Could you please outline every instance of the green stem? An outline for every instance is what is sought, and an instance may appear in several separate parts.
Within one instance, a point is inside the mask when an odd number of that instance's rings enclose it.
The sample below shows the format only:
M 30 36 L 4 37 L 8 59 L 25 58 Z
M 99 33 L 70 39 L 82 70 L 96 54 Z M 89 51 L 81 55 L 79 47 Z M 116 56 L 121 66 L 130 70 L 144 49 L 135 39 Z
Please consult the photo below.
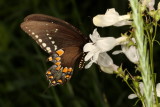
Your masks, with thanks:
M 142 77 L 143 83 L 144 85 L 143 90 L 144 94 L 143 92 L 144 101 L 143 99 L 142 104 L 144 103 L 143 107 L 153 107 L 154 99 L 152 93 L 153 88 L 153 84 L 152 79 L 153 79 L 151 73 L 152 73 L 149 62 L 150 61 L 149 58 L 149 54 L 147 50 L 147 37 L 145 36 L 144 35 L 143 21 L 142 16 L 141 8 L 139 3 L 138 0 L 129 0 L 130 2 L 133 13 L 132 15 L 133 19 L 133 24 L 135 28 L 135 37 L 137 45 L 138 52 L 140 57 L 139 62 L 139 68 L 141 68 L 141 72 L 140 70 Z
M 156 77 L 154 74 L 154 69 L 153 56 L 153 47 L 154 49 L 153 44 L 155 37 L 157 28 L 157 24 L 156 22 L 155 27 L 154 37 L 152 38 L 153 37 L 149 35 L 152 35 L 152 32 L 149 33 L 150 29 L 151 28 L 147 29 L 146 30 L 147 36 L 149 44 L 149 48 L 150 52 L 149 50 L 150 56 L 150 60 L 151 70 L 152 74 L 151 72 L 152 76 L 150 77 L 152 77 L 152 81 L 154 94 L 155 96 L 154 95 L 157 106 L 158 104 L 158 100 L 156 90 L 155 86 L 156 87 L 155 85 Z
M 157 28 L 157 22 L 155 22 L 155 26 L 154 35 L 152 40 L 153 44 L 156 36 Z
M 126 83 L 131 90 L 136 94 L 135 90 L 132 88 L 128 82 L 128 81 L 125 80 Z
M 155 87 L 157 86 L 155 86 L 156 76 L 154 74 L 154 68 L 153 55 L 154 47 L 154 43 L 156 35 L 157 29 L 157 22 L 156 21 L 154 27 L 155 27 L 154 31 L 154 35 L 152 39 L 151 47 L 150 48 L 150 52 L 151 56 L 149 56 L 153 58 L 150 60 L 151 64 L 152 77 L 153 79 L 152 78 L 153 82 L 152 80 L 153 84 L 153 86 L 154 90 L 153 88 L 154 92 L 154 96 L 156 101 L 157 106 L 158 105 L 158 101 L 156 89 Z

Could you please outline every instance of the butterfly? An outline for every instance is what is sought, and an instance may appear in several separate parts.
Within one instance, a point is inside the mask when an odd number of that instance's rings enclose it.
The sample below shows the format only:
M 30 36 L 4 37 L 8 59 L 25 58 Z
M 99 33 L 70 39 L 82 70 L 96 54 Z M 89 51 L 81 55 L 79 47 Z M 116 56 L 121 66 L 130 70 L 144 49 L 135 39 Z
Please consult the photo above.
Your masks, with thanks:
M 34 39 L 41 48 L 49 54 L 48 61 L 53 62 L 53 65 L 47 70 L 46 75 L 47 79 L 49 80 L 50 86 L 54 86 L 63 84 L 67 82 L 71 77 L 73 73 L 74 67 L 77 60 L 80 59 L 79 62 L 79 68 L 82 68 L 84 65 L 84 58 L 85 54 L 83 52 L 83 46 L 88 42 L 88 38 L 83 34 L 76 28 L 70 24 L 60 19 L 51 16 L 40 14 L 31 14 L 24 18 L 24 22 L 22 22 L 20 26 L 21 26 L 22 30 L 24 31 Z

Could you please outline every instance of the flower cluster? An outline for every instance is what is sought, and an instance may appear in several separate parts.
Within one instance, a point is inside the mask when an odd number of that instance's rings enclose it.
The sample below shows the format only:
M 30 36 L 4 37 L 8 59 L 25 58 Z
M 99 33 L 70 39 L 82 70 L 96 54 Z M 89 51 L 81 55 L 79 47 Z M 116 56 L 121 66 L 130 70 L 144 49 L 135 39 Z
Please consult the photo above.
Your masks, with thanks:
M 130 46 L 128 46 L 128 43 L 132 41 L 135 43 L 135 39 L 133 38 L 130 39 L 130 38 L 126 36 L 122 36 L 118 38 L 110 37 L 100 37 L 99 32 L 98 34 L 97 29 L 94 29 L 93 33 L 89 35 L 92 42 L 90 43 L 85 44 L 84 49 L 83 47 L 84 52 L 88 52 L 86 56 L 85 57 L 85 61 L 91 61 L 84 67 L 87 68 L 88 68 L 94 63 L 98 64 L 100 66 L 101 70 L 107 73 L 113 73 L 113 71 L 117 71 L 118 67 L 118 66 L 114 64 L 112 58 L 106 53 L 111 50 L 116 46 L 121 44 L 122 50 L 116 51 L 112 53 L 115 55 L 120 53 L 124 53 L 131 62 L 136 63 L 138 62 L 139 56 L 135 46 L 134 45 Z M 130 19 L 130 15 L 119 15 L 118 12 L 115 11 L 115 9 L 110 9 L 103 15 L 98 15 L 93 18 L 93 23 L 97 26 L 101 27 L 112 26 L 117 26 L 130 25 L 131 23 Z
M 117 50 L 112 53 L 112 55 L 123 54 L 133 63 L 137 66 L 135 71 L 140 71 L 141 67 L 139 66 L 141 61 L 140 58 L 144 55 L 137 49 L 137 45 L 140 42 L 137 39 L 136 33 L 133 31 L 135 30 L 133 25 L 136 25 L 133 16 L 132 12 L 129 13 L 125 15 L 119 15 L 119 13 L 113 8 L 107 10 L 105 14 L 99 14 L 94 17 L 93 18 L 93 24 L 98 27 L 103 27 L 114 26 L 118 27 L 128 25 L 132 28 L 133 32 L 129 35 L 127 35 L 127 33 L 121 35 L 120 37 L 116 38 L 107 35 L 107 37 L 101 37 L 97 30 L 98 29 L 94 29 L 93 33 L 89 35 L 89 36 L 91 40 L 90 42 L 85 44 L 83 48 L 83 51 L 87 53 L 84 60 L 89 63 L 85 66 L 86 69 L 91 67 L 93 63 L 95 63 L 99 65 L 101 70 L 106 73 L 112 74 L 115 73 L 119 76 L 122 77 L 125 82 L 129 85 L 128 83 L 128 77 L 132 81 L 133 85 L 136 80 L 137 84 L 139 81 L 138 87 L 132 88 L 133 89 L 135 94 L 132 94 L 127 97 L 130 99 L 132 99 L 138 96 L 138 97 L 142 95 L 147 92 L 146 90 L 146 84 L 144 78 L 141 78 L 144 76 L 133 76 L 129 73 L 126 75 L 124 71 L 121 66 L 116 65 L 111 58 L 108 53 L 110 51 L 115 47 L 119 45 L 121 46 L 121 50 Z M 149 13 L 147 15 L 154 20 L 158 22 L 160 19 L 160 2 L 158 3 L 157 10 L 154 8 L 155 0 L 140 0 L 140 2 L 138 2 L 141 6 L 140 10 L 143 14 L 144 11 Z M 152 92 L 152 96 L 156 95 L 154 94 L 156 93 L 159 98 L 160 96 L 160 83 L 158 83 L 156 87 L 156 91 L 157 92 L 152 91 L 155 89 L 154 87 L 148 88 L 147 86 L 147 88 L 151 90 Z M 146 35 L 142 33 L 143 34 L 138 36 L 141 36 Z M 154 99 L 152 101 L 156 100 L 154 98 L 156 97 L 151 97 Z M 151 23 L 153 24 L 153 26 L 158 24 Z M 142 41 L 142 46 L 144 40 L 140 40 Z M 136 40 L 137 40 L 137 44 L 136 44 Z M 133 86 L 129 86 L 130 88 Z M 148 19 L 147 22 L 149 22 Z M 152 22 L 152 21 L 153 20 L 149 21 Z M 144 23 L 140 24 L 143 25 L 143 24 Z M 147 58 L 148 57 L 144 56 L 145 57 Z M 135 13 L 137 12 L 136 10 Z M 139 82 L 142 81 L 144 82 Z M 145 87 L 142 86 L 144 85 Z

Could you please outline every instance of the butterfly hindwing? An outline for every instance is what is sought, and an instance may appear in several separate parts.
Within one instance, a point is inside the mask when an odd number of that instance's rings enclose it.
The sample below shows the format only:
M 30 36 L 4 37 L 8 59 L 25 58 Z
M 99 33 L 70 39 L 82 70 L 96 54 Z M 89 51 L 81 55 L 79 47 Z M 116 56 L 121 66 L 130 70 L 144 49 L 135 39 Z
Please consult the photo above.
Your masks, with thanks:
M 46 75 L 48 79 L 50 82 L 50 84 L 54 86 L 58 84 L 62 84 L 64 83 L 71 78 L 73 71 L 74 65 L 77 59 L 82 55 L 83 51 L 82 49 L 84 45 L 86 42 L 86 40 L 84 36 L 79 30 L 68 23 L 64 21 L 57 18 L 45 15 L 39 14 L 32 14 L 34 15 L 30 15 L 25 18 L 23 23 L 21 24 L 21 28 L 35 40 L 41 47 L 43 49 L 50 54 L 50 58 L 49 56 L 48 60 L 54 63 L 54 65 L 49 68 L 46 73 Z
M 49 57 L 49 60 L 55 63 L 54 65 L 49 68 L 46 74 L 48 79 L 52 85 L 62 84 L 66 82 L 66 81 L 70 79 L 73 73 L 73 68 L 75 63 L 78 57 L 79 58 L 81 54 L 82 56 L 82 50 L 78 47 L 66 47 L 68 48 L 61 49 L 56 51 L 56 53 Z

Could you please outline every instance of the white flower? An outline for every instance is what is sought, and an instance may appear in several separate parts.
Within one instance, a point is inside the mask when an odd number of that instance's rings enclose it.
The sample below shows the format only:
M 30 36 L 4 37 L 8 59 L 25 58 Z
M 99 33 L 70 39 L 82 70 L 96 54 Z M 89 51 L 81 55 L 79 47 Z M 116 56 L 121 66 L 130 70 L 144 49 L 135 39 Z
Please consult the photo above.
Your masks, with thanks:
M 160 3 L 159 1 L 157 8 L 159 11 L 160 7 Z
M 150 12 L 152 10 L 156 10 L 154 8 L 155 0 L 141 0 L 142 6 L 147 6 L 145 7 L 149 8 Z
M 120 53 L 124 53 L 131 62 L 136 63 L 139 61 L 139 55 L 137 50 L 135 46 L 129 46 L 131 47 L 127 46 L 128 42 L 125 42 L 121 44 L 121 46 L 122 50 L 114 51 L 113 54 L 115 55 Z M 133 38 L 132 39 L 132 40 L 135 44 L 135 39 Z
M 149 10 L 156 10 L 154 9 L 155 1 L 156 0 L 149 0 L 150 2 L 149 1 L 147 8 L 148 6 Z
M 143 95 L 144 91 L 143 93 L 144 86 L 143 82 L 139 82 L 140 93 Z M 156 86 L 157 97 L 160 97 L 160 84 L 159 82 Z M 133 99 L 137 97 L 137 95 L 135 94 L 130 94 L 128 97 L 128 99 Z M 154 92 L 152 92 L 152 95 L 154 95 Z
M 109 74 L 113 74 L 115 70 L 116 71 L 117 71 L 119 67 L 117 65 L 113 64 L 112 65 L 108 65 L 108 67 L 104 67 L 100 65 L 100 69 L 104 72 Z
M 109 74 L 113 74 L 113 71 L 117 71 L 118 67 L 118 66 L 113 63 L 113 61 L 109 55 L 105 52 L 104 53 L 100 53 L 98 59 L 97 63 L 100 67 L 103 72 L 104 70 L 104 72 Z
M 93 20 L 94 25 L 100 27 L 115 26 L 116 26 L 131 25 L 131 21 L 129 21 L 130 17 L 129 13 L 128 15 L 124 15 L 120 16 L 118 12 L 117 13 L 113 7 L 112 9 L 108 9 L 105 14 L 101 14 L 94 17 Z
M 117 71 L 118 67 L 118 66 L 113 63 L 113 61 L 109 55 L 105 52 L 101 53 L 100 53 L 98 57 L 98 60 L 96 61 L 91 60 L 85 67 L 86 69 L 90 67 L 93 63 L 95 63 L 99 65 L 102 71 L 104 71 L 104 72 L 109 74 L 113 74 L 113 71 Z
M 160 84 L 159 82 L 156 86 L 156 88 L 157 96 L 160 97 Z
M 117 39 L 112 37 L 100 37 L 99 32 L 98 34 L 97 29 L 96 29 L 94 30 L 92 35 L 90 35 L 91 41 L 92 39 L 92 43 L 88 43 L 83 47 L 83 51 L 86 52 L 88 52 L 84 59 L 86 61 L 90 60 L 90 61 L 85 67 L 85 68 L 89 68 L 93 63 L 96 63 L 103 67 L 109 67 L 114 68 L 111 70 L 115 70 L 116 68 L 117 67 L 112 65 L 114 65 L 112 60 L 108 54 L 106 52 L 111 50 L 112 49 L 116 46 L 120 44 L 120 42 L 124 40 L 125 39 L 127 38 L 121 37 Z

